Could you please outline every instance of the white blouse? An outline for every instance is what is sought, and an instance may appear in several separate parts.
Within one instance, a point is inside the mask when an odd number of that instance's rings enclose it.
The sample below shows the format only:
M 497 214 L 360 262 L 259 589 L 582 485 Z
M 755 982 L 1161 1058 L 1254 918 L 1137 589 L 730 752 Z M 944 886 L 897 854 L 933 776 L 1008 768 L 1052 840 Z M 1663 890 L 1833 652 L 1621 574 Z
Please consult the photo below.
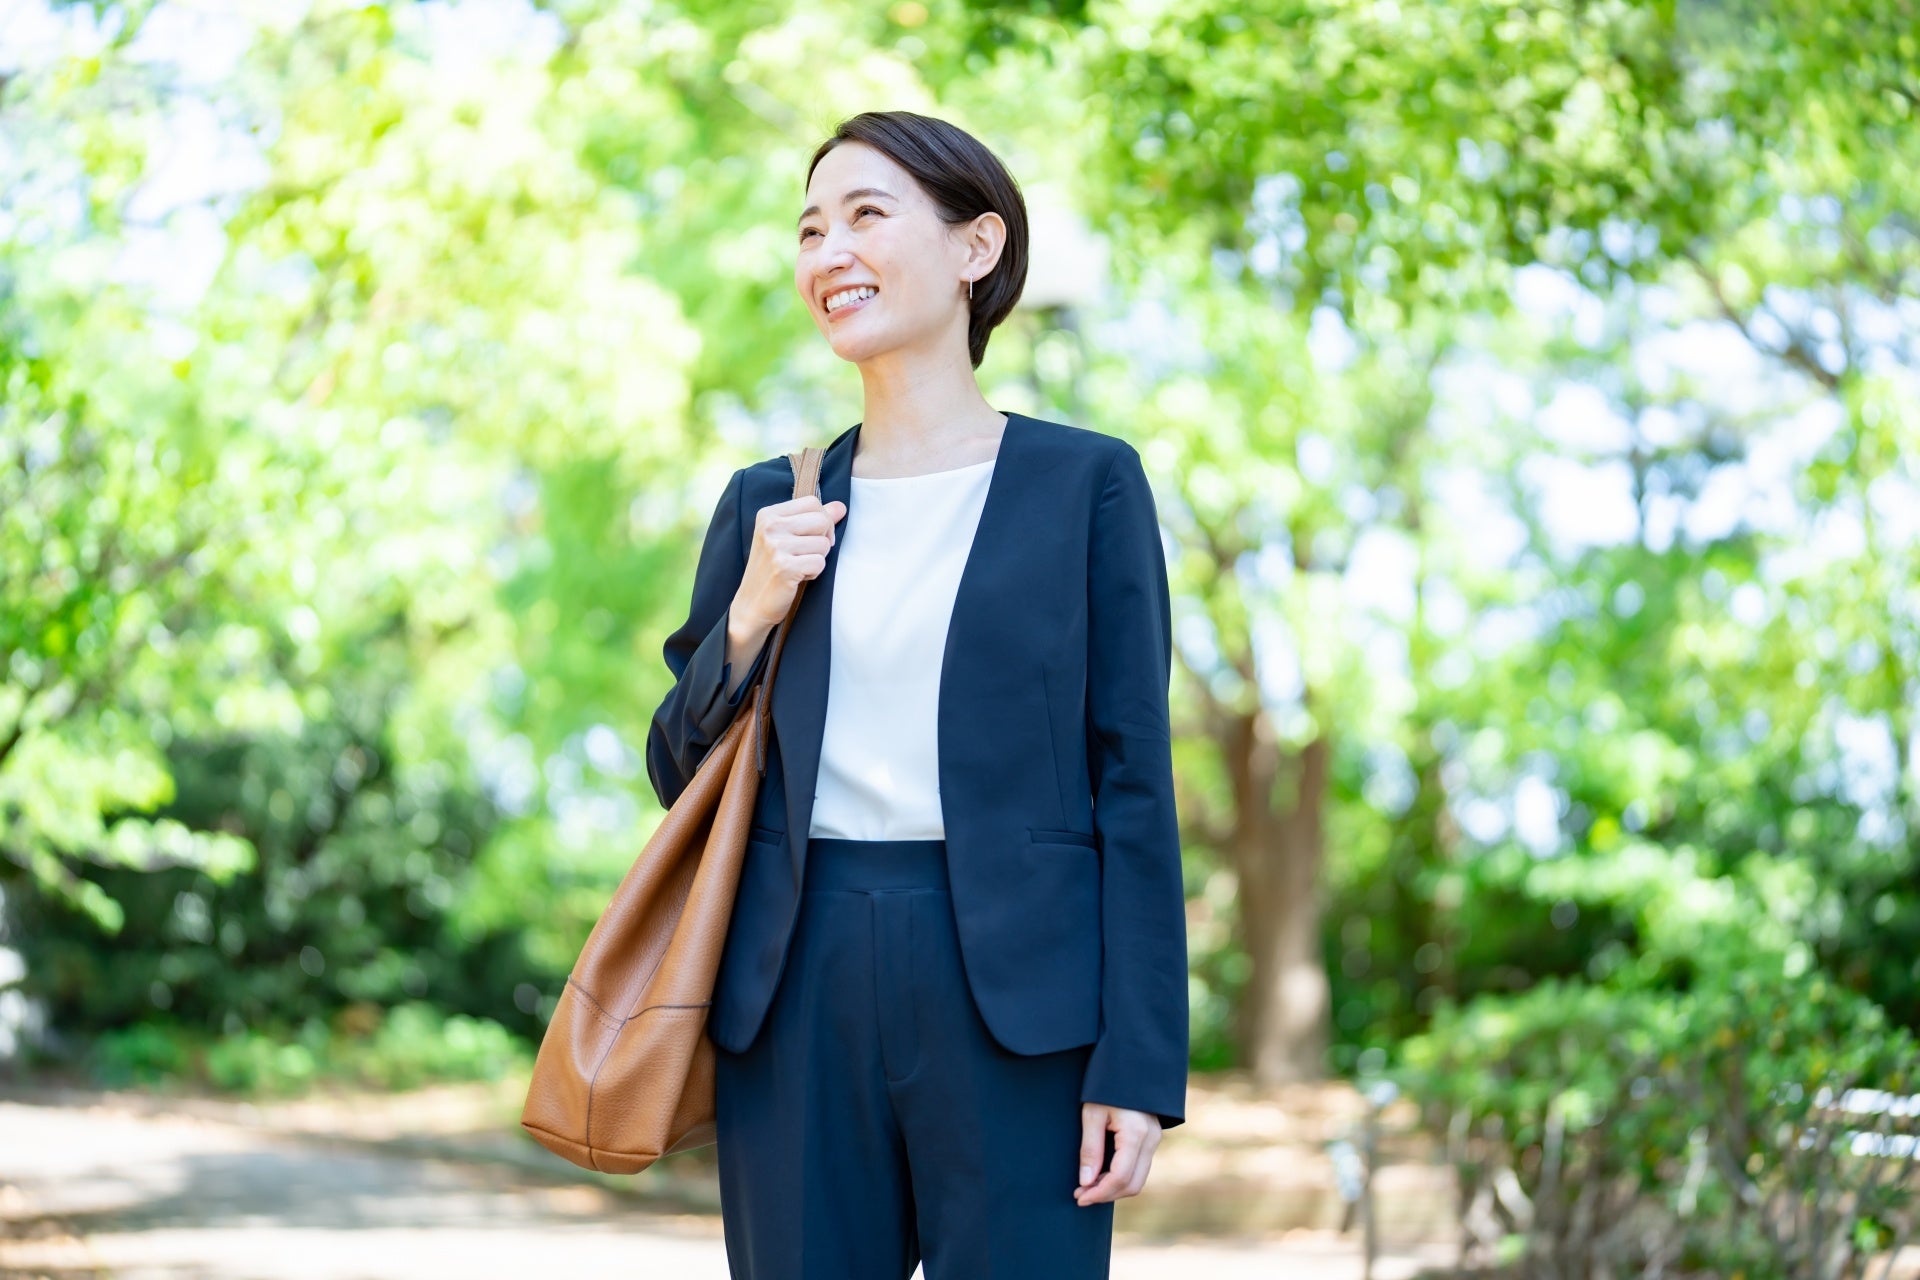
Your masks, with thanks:
M 954 601 L 997 459 L 924 475 L 888 478 L 852 477 L 848 516 L 840 527 L 832 595 L 828 702 L 809 835 L 858 839 L 943 839 L 945 833 L 937 770 L 938 693 L 941 664 Z

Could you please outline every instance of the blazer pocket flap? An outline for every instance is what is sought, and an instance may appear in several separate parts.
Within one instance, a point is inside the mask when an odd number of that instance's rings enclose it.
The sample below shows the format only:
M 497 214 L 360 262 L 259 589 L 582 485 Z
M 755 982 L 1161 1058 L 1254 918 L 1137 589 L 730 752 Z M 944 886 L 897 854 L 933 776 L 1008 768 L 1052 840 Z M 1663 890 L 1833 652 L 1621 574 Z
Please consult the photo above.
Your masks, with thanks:
M 749 840 L 774 843 L 785 843 L 787 833 L 759 824 L 754 824 L 750 827 Z
M 1036 843 L 1066 843 L 1082 845 L 1093 848 L 1097 848 L 1096 836 L 1092 833 L 1061 829 L 1048 829 L 1029 827 L 1031 840 Z

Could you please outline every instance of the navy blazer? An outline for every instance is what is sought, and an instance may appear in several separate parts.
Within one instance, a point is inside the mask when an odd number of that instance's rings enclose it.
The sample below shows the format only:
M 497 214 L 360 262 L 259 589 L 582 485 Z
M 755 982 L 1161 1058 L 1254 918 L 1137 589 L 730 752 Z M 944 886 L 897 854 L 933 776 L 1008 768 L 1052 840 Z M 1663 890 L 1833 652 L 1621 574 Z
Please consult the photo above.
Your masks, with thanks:
M 1154 499 L 1136 448 L 1102 433 L 1010 413 L 952 611 L 938 689 L 937 759 L 951 893 L 969 986 L 988 1029 L 1006 1050 L 1029 1055 L 1093 1044 L 1080 1098 L 1157 1114 L 1166 1128 L 1183 1122 L 1189 1048 L 1188 967 L 1181 857 L 1170 753 L 1171 624 L 1167 576 Z M 826 711 L 836 542 L 821 573 L 805 587 L 773 684 L 768 758 L 707 1029 L 714 1043 L 741 1052 L 760 1027 L 782 970 L 799 903 Z M 645 753 L 649 777 L 663 805 L 671 806 L 746 699 L 771 650 L 770 638 L 736 687 L 726 656 L 728 608 L 743 577 L 758 509 L 792 498 L 792 465 L 784 454 L 737 470 L 716 506 L 698 561 L 687 620 L 666 639 L 663 656 L 677 681 L 652 718 Z M 821 501 L 849 502 L 857 423 L 827 447 L 821 471 Z M 860 519 L 851 503 L 837 538 Z

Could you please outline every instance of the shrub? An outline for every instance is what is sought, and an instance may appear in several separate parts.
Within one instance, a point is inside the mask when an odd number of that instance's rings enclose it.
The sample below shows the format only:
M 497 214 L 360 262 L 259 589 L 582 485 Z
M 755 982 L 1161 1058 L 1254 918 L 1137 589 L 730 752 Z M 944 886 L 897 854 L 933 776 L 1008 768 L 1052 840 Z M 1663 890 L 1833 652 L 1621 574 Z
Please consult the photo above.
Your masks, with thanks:
M 1890 1025 L 1880 1008 L 1817 973 L 1793 976 L 1779 964 L 1739 969 L 1681 992 L 1550 982 L 1515 997 L 1488 997 L 1440 1011 L 1431 1030 L 1405 1044 L 1399 1077 L 1434 1126 L 1444 1131 L 1460 1178 L 1465 1262 L 1513 1274 L 1571 1280 L 1612 1275 L 1686 1274 L 1831 1280 L 1857 1274 L 1868 1256 L 1897 1247 L 1914 1228 L 1913 1190 L 1919 1178 L 1906 1099 L 1920 1091 L 1920 1063 L 1912 1036 Z
M 323 1083 L 399 1090 L 435 1082 L 497 1079 L 530 1069 L 532 1050 L 508 1029 L 490 1020 L 444 1013 L 423 1002 L 411 1002 L 383 1011 L 371 1006 L 352 1006 L 354 1016 L 332 1025 L 314 1017 L 295 1027 L 260 1027 L 216 1036 L 181 1026 L 144 1023 L 102 1035 L 93 1042 L 90 1058 L 94 1078 L 108 1086 L 181 1080 L 241 1094 L 293 1095 Z

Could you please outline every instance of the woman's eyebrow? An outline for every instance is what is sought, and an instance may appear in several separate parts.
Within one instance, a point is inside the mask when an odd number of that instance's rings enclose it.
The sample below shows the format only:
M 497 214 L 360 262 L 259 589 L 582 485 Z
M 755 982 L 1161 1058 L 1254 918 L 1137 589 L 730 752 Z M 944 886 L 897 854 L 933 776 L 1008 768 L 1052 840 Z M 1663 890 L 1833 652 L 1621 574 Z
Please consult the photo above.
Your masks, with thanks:
M 882 188 L 864 187 L 847 192 L 842 198 L 842 205 L 864 198 L 878 197 L 897 201 L 897 197 Z M 796 226 L 808 217 L 820 212 L 820 205 L 809 205 L 796 220 Z

